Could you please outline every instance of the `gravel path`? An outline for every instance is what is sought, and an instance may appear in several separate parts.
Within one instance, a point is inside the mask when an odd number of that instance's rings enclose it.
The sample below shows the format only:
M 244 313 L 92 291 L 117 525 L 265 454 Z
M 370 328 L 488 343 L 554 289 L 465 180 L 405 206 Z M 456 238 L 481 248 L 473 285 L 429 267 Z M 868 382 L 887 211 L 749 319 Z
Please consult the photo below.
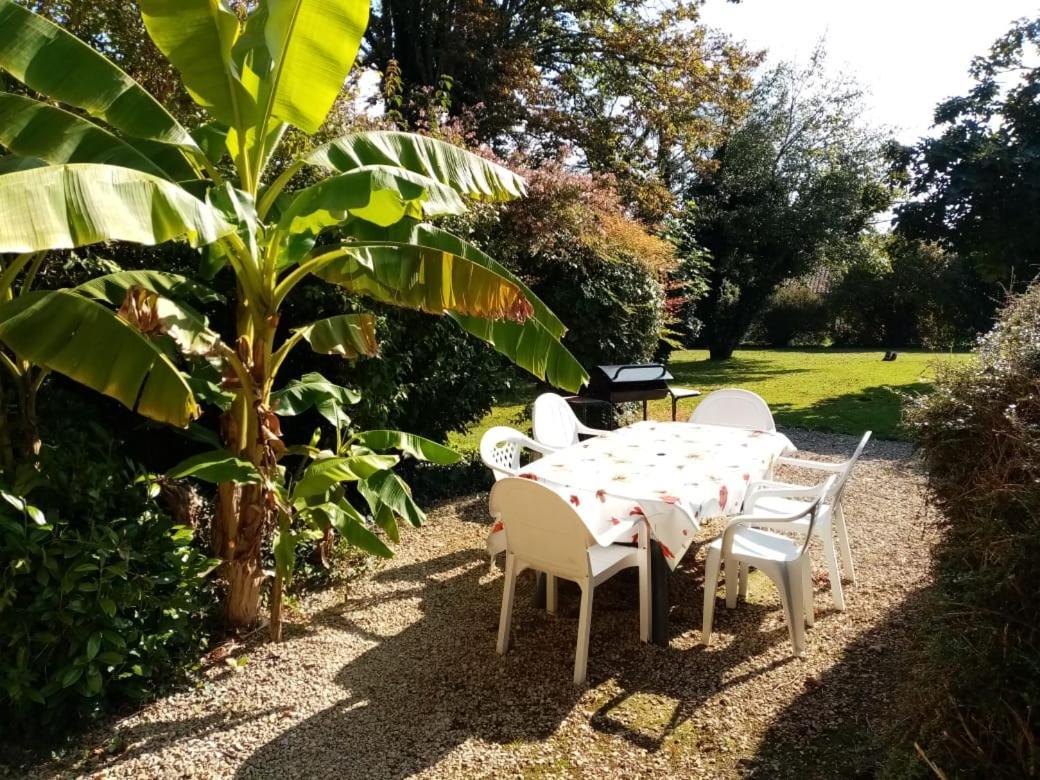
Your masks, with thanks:
M 550 617 L 530 606 L 531 579 L 520 584 L 512 650 L 501 659 L 493 652 L 502 585 L 500 571 L 490 572 L 482 544 L 487 527 L 485 494 L 451 502 L 431 512 L 428 526 L 403 540 L 397 557 L 349 585 L 309 597 L 281 643 L 247 647 L 248 661 L 238 672 L 218 663 L 198 688 L 164 699 L 88 735 L 78 763 L 43 767 L 34 776 L 291 778 L 484 777 L 666 777 L 872 775 L 878 735 L 888 724 L 893 672 L 913 630 L 918 599 L 927 583 L 928 554 L 936 532 L 907 445 L 877 441 L 869 449 L 845 496 L 860 582 L 847 588 L 848 612 L 833 611 L 824 568 L 816 561 L 816 627 L 809 631 L 807 659 L 793 660 L 777 593 L 759 573 L 752 576 L 749 599 L 732 611 L 716 608 L 716 633 L 709 650 L 697 645 L 701 615 L 703 550 L 691 553 L 672 580 L 672 641 L 667 648 L 639 644 L 634 580 L 621 576 L 596 590 L 589 665 L 589 687 L 578 689 L 571 685 L 578 591 L 562 587 L 560 616 Z M 803 451 L 829 456 L 852 452 L 852 437 L 788 432 Z M 718 530 L 713 525 L 701 531 L 705 542 Z

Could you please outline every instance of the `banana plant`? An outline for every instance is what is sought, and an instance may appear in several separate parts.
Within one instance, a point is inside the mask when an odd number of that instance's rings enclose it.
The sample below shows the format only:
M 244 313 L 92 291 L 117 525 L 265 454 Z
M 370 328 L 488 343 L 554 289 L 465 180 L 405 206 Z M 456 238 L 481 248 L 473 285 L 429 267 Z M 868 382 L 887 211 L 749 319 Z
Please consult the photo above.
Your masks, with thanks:
M 199 415 L 199 395 L 169 354 L 170 343 L 220 371 L 220 390 L 233 398 L 221 424 L 223 450 L 201 458 L 193 473 L 220 481 L 212 537 L 228 588 L 224 614 L 232 625 L 255 623 L 262 588 L 262 548 L 292 496 L 283 493 L 279 461 L 287 449 L 280 435 L 277 379 L 287 354 L 305 342 L 319 352 L 350 358 L 377 354 L 372 314 L 339 315 L 286 332 L 279 324 L 281 306 L 301 282 L 316 278 L 374 300 L 450 317 L 464 330 L 482 339 L 537 377 L 573 392 L 588 376 L 560 342 L 565 326 L 518 278 L 477 248 L 430 221 L 466 212 L 468 200 L 503 201 L 524 195 L 523 179 L 483 157 L 428 137 L 400 132 L 355 132 L 316 146 L 273 177 L 268 171 L 289 125 L 311 134 L 321 127 L 350 72 L 368 21 L 368 0 L 263 0 L 233 9 L 223 0 L 139 0 L 146 30 L 210 120 L 189 131 L 120 68 L 66 31 L 11 0 L 0 0 L 0 69 L 29 88 L 28 95 L 0 94 L 0 146 L 8 151 L 0 176 L 0 252 L 14 255 L 7 270 L 37 253 L 117 240 L 152 245 L 181 239 L 200 249 L 200 268 L 234 275 L 234 333 L 222 340 L 167 287 L 146 276 L 128 286 L 110 285 L 92 294 L 69 290 L 28 292 L 0 306 L 0 340 L 22 362 L 64 374 L 156 420 L 184 427 Z M 110 334 L 131 329 L 141 338 L 110 342 Z M 294 186 L 305 169 L 314 183 Z

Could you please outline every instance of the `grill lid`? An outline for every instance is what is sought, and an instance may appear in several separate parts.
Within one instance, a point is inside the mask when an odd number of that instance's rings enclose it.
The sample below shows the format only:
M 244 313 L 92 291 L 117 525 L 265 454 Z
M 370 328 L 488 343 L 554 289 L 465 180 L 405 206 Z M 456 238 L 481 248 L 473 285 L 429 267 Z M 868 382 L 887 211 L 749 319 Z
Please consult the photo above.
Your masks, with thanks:
M 612 365 L 596 366 L 591 373 L 590 382 L 597 385 L 621 388 L 627 385 L 638 384 L 645 384 L 662 385 L 673 378 L 663 364 L 650 363 L 648 364 Z

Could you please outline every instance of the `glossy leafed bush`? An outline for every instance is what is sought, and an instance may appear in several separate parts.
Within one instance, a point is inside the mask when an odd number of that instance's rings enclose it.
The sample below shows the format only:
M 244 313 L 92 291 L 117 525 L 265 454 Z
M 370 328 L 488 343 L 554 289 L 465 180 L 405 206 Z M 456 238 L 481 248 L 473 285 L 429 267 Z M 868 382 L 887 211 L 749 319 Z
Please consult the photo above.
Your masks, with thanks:
M 197 660 L 205 644 L 205 612 L 214 595 L 205 593 L 206 576 L 212 562 L 192 545 L 193 529 L 178 525 L 164 514 L 124 463 L 107 457 L 102 448 L 68 440 L 60 452 L 44 452 L 43 477 L 37 478 L 25 501 L 7 489 L 0 504 L 0 722 L 5 723 L 2 740 L 44 739 L 121 701 L 142 699 L 157 692 Z

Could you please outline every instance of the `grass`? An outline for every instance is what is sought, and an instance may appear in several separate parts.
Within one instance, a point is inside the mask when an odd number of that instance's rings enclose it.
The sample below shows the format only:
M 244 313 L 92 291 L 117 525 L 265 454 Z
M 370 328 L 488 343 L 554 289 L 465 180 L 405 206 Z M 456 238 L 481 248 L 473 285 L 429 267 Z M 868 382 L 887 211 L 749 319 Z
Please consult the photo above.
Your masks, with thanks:
M 900 429 L 902 395 L 928 391 L 938 363 L 967 361 L 969 353 L 900 352 L 894 362 L 883 362 L 880 350 L 842 350 L 820 348 L 775 350 L 751 349 L 737 351 L 729 361 L 709 362 L 706 351 L 688 350 L 673 352 L 668 366 L 675 379 L 674 384 L 698 389 L 705 393 L 724 387 L 740 387 L 754 391 L 768 402 L 779 427 L 795 427 L 857 435 L 869 428 L 877 438 L 894 439 L 904 438 Z M 475 450 L 481 434 L 495 424 L 526 428 L 527 405 L 537 392 L 533 383 L 497 407 L 465 433 L 451 436 L 450 445 L 465 450 Z M 650 403 L 650 416 L 656 419 L 671 419 L 670 398 Z M 693 399 L 680 402 L 679 419 L 687 418 L 697 402 Z

